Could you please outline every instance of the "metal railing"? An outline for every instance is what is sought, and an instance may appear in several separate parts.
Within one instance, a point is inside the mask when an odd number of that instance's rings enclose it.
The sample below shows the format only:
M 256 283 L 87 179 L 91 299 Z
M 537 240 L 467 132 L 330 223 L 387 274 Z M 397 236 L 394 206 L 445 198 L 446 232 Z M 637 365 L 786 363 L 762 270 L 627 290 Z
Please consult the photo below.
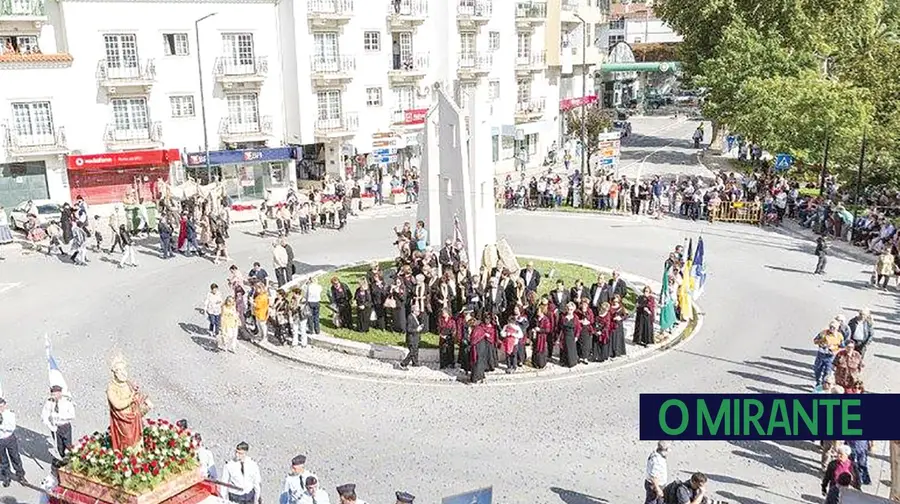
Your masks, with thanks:
M 342 55 L 335 55 L 333 56 L 315 56 L 311 57 L 311 70 L 313 74 L 339 74 L 350 73 L 356 70 L 356 61 L 354 56 Z
M 353 0 L 309 0 L 308 5 L 308 14 L 313 15 L 352 15 L 354 10 L 354 5 Z
M 268 135 L 272 133 L 273 129 L 273 120 L 272 116 L 267 115 L 260 116 L 258 121 L 254 122 L 241 122 L 235 121 L 228 117 L 221 119 L 219 127 L 219 134 L 229 136 L 252 135 Z
M 14 152 L 21 152 L 51 150 L 67 150 L 67 143 L 64 127 L 55 128 L 52 133 L 42 134 L 21 134 L 8 124 L 3 125 L 6 133 L 5 137 L 7 150 Z
M 545 19 L 547 15 L 547 4 L 544 2 L 518 2 L 516 5 L 516 19 L 534 20 Z
M 458 15 L 462 16 L 486 18 L 492 16 L 492 9 L 493 5 L 491 0 L 458 0 Z
M 543 113 L 546 107 L 546 98 L 537 98 L 524 101 L 517 102 L 516 107 L 516 114 L 526 115 Z
M 155 63 L 153 59 L 127 62 L 123 61 L 112 62 L 106 59 L 98 61 L 97 78 L 101 80 L 118 81 L 154 81 L 156 77 Z
M 459 68 L 466 69 L 489 70 L 493 64 L 493 54 L 489 52 L 475 52 L 473 53 L 461 53 L 458 60 Z
M 355 113 L 346 113 L 337 118 L 321 119 L 317 119 L 315 126 L 316 133 L 328 133 L 351 132 L 356 130 L 359 125 L 358 115 Z
M 10 16 L 11 17 L 20 16 L 24 17 L 43 16 L 47 15 L 44 0 L 0 0 L 0 17 Z
M 237 60 L 232 57 L 220 57 L 215 60 L 215 74 L 217 77 L 240 76 L 258 76 L 263 77 L 267 75 L 268 71 L 268 58 L 265 56 L 260 56 L 247 60 Z
M 389 2 L 388 9 L 388 13 L 390 16 L 403 17 L 423 17 L 428 15 L 428 2 L 425 0 L 394 0 Z
M 528 68 L 540 68 L 546 66 L 546 51 L 541 50 L 522 55 L 522 54 L 517 55 L 516 62 L 517 67 Z
M 162 142 L 162 121 L 156 121 L 147 124 L 143 127 L 133 128 L 120 128 L 117 124 L 113 123 L 107 124 L 104 136 L 104 140 L 108 143 L 133 143 L 156 142 Z
M 392 60 L 392 71 L 399 72 L 419 72 L 427 70 L 429 66 L 429 53 L 417 53 L 415 54 L 404 54 L 400 55 L 399 60 Z

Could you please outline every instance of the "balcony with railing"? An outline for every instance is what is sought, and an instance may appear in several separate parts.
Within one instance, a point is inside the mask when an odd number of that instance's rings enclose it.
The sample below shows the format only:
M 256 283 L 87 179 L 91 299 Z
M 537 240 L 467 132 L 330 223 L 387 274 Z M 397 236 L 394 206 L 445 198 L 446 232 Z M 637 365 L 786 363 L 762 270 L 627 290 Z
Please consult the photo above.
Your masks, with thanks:
M 7 152 L 10 157 L 19 158 L 57 154 L 67 154 L 68 150 L 64 127 L 58 127 L 47 133 L 23 133 L 8 124 L 4 125 L 5 133 L 5 143 Z
M 324 28 L 325 27 L 334 27 L 349 22 L 352 18 L 354 14 L 354 4 L 353 0 L 308 0 L 308 18 L 314 27 Z
M 543 51 L 534 51 L 523 54 L 518 54 L 516 60 L 516 70 L 517 74 L 524 74 L 534 72 L 539 72 L 545 69 L 547 65 L 546 52 L 542 50 Z
M 460 78 L 473 78 L 481 76 L 490 72 L 493 64 L 493 54 L 489 52 L 465 52 L 460 54 L 458 62 L 458 73 Z
M 258 56 L 258 57 L 246 59 L 236 59 L 232 57 L 220 57 L 216 59 L 214 69 L 215 76 L 217 81 L 227 88 L 235 84 L 243 83 L 260 85 L 264 82 L 268 72 L 268 58 L 265 56 Z
M 328 86 L 343 83 L 352 79 L 356 69 L 356 61 L 355 56 L 343 55 L 330 55 L 326 56 L 315 56 L 311 57 L 311 77 L 316 85 Z
M 107 124 L 104 136 L 104 140 L 109 150 L 151 149 L 163 146 L 162 129 L 162 121 L 155 122 L 150 122 L 142 126 L 131 124 L 126 127 L 116 123 Z
M 458 8 L 457 19 L 460 26 L 472 26 L 485 24 L 489 21 L 492 15 L 492 11 L 493 7 L 492 0 L 457 0 L 458 4 Z
M 517 123 L 530 122 L 540 119 L 543 115 L 546 107 L 546 98 L 534 98 L 529 100 L 517 102 L 515 113 L 515 119 Z
M 317 119 L 315 123 L 315 136 L 322 138 L 336 138 L 350 136 L 354 136 L 359 127 L 358 113 L 346 113 L 334 118 Z
M 47 16 L 45 2 L 44 0 L 0 0 L 0 22 L 13 21 L 41 21 L 45 20 Z
M 408 29 L 424 23 L 428 15 L 428 4 L 427 0 L 392 0 L 388 6 L 388 17 L 391 29 L 399 30 Z
M 424 78 L 427 73 L 429 65 L 429 53 L 416 53 L 414 54 L 401 54 L 398 61 L 396 60 L 392 61 L 392 67 L 387 74 L 392 84 L 407 84 Z
M 516 18 L 517 26 L 523 28 L 544 23 L 547 16 L 547 4 L 544 2 L 529 2 L 518 2 L 516 5 Z
M 108 94 L 118 94 L 122 89 L 141 88 L 146 92 L 153 85 L 156 79 L 156 72 L 154 60 L 150 59 L 142 61 L 113 61 L 104 59 L 99 61 L 96 74 L 99 84 L 107 89 Z
M 232 118 L 226 117 L 220 121 L 219 130 L 219 134 L 223 143 L 229 144 L 247 142 L 262 142 L 267 140 L 272 136 L 273 130 L 273 120 L 272 116 L 259 116 L 258 121 L 252 122 L 238 122 Z

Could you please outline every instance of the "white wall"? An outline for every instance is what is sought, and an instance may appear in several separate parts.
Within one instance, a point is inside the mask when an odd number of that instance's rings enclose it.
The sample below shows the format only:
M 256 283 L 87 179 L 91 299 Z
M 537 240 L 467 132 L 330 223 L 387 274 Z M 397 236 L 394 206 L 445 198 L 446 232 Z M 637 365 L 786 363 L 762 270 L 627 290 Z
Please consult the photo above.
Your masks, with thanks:
M 106 57 L 102 38 L 105 33 L 133 33 L 137 35 L 138 55 L 142 62 L 152 58 L 156 67 L 156 80 L 150 92 L 148 101 L 151 122 L 162 121 L 163 139 L 167 148 L 185 148 L 190 151 L 202 149 L 203 144 L 194 20 L 212 12 L 218 13 L 200 24 L 200 37 L 210 150 L 220 149 L 219 127 L 221 119 L 228 116 L 225 97 L 213 74 L 216 58 L 222 55 L 222 34 L 229 32 L 249 32 L 253 34 L 256 56 L 268 56 L 268 75 L 259 95 L 259 116 L 273 116 L 273 136 L 269 146 L 281 145 L 283 136 L 283 106 L 275 11 L 275 5 L 267 3 L 89 2 L 66 2 L 62 4 L 69 50 L 76 59 L 65 77 L 72 84 L 66 91 L 66 99 L 71 101 L 79 125 L 69 133 L 70 148 L 87 153 L 104 152 L 106 148 L 103 138 L 105 128 L 113 119 L 109 98 L 96 79 L 97 63 Z M 195 118 L 171 119 L 169 96 L 189 93 L 194 96 Z M 189 33 L 189 56 L 164 56 L 163 33 Z

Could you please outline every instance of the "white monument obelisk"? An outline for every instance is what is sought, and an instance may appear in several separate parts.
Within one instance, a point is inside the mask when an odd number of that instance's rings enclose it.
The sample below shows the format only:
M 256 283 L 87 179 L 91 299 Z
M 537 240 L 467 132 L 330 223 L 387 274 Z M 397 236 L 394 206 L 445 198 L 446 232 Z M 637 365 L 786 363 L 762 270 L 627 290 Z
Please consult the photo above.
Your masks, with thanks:
M 462 110 L 440 85 L 435 87 L 436 103 L 425 122 L 425 145 L 421 168 L 418 219 L 424 221 L 429 231 L 430 242 L 438 248 L 447 240 L 463 239 L 471 272 L 478 273 L 485 247 L 496 243 L 497 236 L 491 137 L 489 110 L 485 86 L 476 85 L 470 93 L 467 106 Z

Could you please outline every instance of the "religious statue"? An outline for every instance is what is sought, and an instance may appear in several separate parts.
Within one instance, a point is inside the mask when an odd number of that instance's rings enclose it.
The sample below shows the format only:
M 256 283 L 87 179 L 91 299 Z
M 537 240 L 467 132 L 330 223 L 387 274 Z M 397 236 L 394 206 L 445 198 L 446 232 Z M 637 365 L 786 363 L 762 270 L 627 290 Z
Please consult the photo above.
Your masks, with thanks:
M 143 417 L 152 406 L 146 395 L 140 392 L 139 387 L 128 379 L 127 365 L 122 355 L 117 355 L 112 361 L 110 366 L 112 377 L 107 389 L 107 394 L 110 412 L 110 432 L 113 449 L 123 451 L 128 448 L 139 451 L 143 448 Z

